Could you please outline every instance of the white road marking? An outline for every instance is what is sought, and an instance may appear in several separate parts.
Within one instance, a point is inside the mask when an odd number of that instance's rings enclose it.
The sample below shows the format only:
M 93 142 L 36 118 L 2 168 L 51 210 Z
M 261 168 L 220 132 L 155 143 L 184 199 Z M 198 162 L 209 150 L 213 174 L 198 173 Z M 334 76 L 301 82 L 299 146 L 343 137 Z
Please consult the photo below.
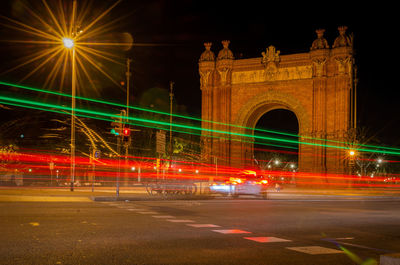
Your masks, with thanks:
M 163 218 L 167 219 L 176 218 L 174 216 L 166 215 L 156 215 L 151 217 L 158 218 Z
M 167 219 L 166 221 L 178 223 L 191 223 L 195 222 L 193 220 L 179 219 Z
M 290 242 L 293 240 L 289 240 L 275 237 L 244 237 L 244 239 L 246 239 L 254 241 L 261 243 L 265 243 L 282 242 Z
M 185 225 L 198 228 L 209 227 L 220 227 L 219 225 L 209 224 L 187 224 Z
M 306 246 L 302 247 L 285 247 L 288 249 L 313 255 L 322 254 L 342 254 L 345 252 L 335 249 L 328 248 L 317 246 Z
M 139 211 L 136 213 L 145 214 L 158 214 L 158 212 L 150 211 Z
M 236 229 L 225 229 L 221 230 L 212 230 L 212 231 L 224 234 L 237 234 L 250 233 L 252 232 Z

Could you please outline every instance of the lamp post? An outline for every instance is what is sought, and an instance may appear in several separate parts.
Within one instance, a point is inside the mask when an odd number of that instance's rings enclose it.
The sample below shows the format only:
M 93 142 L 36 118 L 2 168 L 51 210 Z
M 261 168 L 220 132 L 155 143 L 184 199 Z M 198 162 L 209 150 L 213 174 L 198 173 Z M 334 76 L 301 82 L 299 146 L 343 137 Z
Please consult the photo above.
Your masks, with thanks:
M 76 4 L 77 6 L 76 0 L 73 1 L 72 24 L 72 30 L 71 37 L 66 37 L 62 38 L 63 46 L 67 49 L 72 50 L 72 74 L 71 72 L 72 78 L 71 84 L 72 88 L 71 97 L 72 98 L 71 109 L 71 149 L 70 156 L 71 160 L 70 164 L 71 180 L 70 190 L 74 192 L 75 172 L 75 112 L 76 98 L 75 100 L 76 92 L 76 81 L 75 58 L 75 42 L 74 38 L 76 37 L 75 19 L 76 9 Z
M 70 185 L 70 190 L 74 192 L 75 170 L 75 116 L 76 98 L 75 100 L 76 92 L 76 83 L 75 60 L 75 43 L 73 38 L 65 37 L 61 40 L 65 48 L 68 49 L 72 50 L 72 63 L 71 61 L 72 67 L 72 79 L 71 83 L 72 89 L 71 96 L 72 100 L 71 107 L 71 144 L 70 161 L 71 159 L 70 165 L 71 181 Z M 74 3 L 75 5 L 75 0 Z

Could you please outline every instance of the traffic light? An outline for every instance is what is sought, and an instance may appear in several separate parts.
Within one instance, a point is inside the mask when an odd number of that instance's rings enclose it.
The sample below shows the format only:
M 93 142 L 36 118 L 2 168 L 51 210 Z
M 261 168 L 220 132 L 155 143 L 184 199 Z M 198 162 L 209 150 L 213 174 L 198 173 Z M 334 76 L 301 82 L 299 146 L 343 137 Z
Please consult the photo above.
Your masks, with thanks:
M 130 135 L 130 128 L 129 127 L 125 127 L 123 130 L 123 136 L 125 137 L 129 137 Z
M 130 141 L 130 132 L 131 132 L 129 127 L 124 127 L 122 131 L 123 141 L 129 143 Z

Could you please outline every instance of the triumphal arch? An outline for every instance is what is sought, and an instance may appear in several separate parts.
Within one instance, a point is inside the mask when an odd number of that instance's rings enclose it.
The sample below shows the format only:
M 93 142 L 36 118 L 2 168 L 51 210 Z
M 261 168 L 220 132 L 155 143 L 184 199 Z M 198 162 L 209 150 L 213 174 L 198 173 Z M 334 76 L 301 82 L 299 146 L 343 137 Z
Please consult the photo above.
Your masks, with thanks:
M 199 60 L 200 83 L 202 94 L 202 156 L 205 161 L 215 163 L 216 158 L 220 164 L 238 167 L 246 167 L 253 164 L 254 138 L 247 137 L 254 134 L 253 129 L 262 115 L 274 109 L 288 109 L 296 115 L 299 126 L 299 170 L 307 172 L 339 173 L 346 171 L 346 149 L 341 148 L 346 146 L 348 134 L 354 124 L 354 73 L 353 40 L 346 32 L 347 27 L 338 27 L 339 33 L 331 46 L 324 37 L 324 29 L 316 30 L 317 38 L 311 43 L 310 52 L 291 54 L 283 54 L 274 46 L 268 46 L 259 58 L 235 59 L 229 47 L 229 41 L 222 41 L 222 47 L 217 56 L 211 51 L 212 43 L 205 43 L 205 49 Z

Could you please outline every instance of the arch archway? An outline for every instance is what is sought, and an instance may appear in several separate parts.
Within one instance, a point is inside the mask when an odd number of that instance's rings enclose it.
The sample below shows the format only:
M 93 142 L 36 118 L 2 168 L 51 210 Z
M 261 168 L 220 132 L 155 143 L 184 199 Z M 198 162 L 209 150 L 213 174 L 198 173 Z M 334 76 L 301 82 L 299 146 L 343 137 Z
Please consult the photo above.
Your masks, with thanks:
M 263 115 L 273 110 L 282 109 L 290 111 L 296 116 L 298 124 L 299 135 L 308 135 L 311 129 L 310 126 L 311 122 L 310 115 L 300 101 L 290 94 L 275 90 L 269 90 L 255 96 L 243 105 L 239 112 L 239 114 L 234 122 L 234 124 L 239 126 L 235 127 L 239 134 L 250 135 L 254 135 L 254 129 L 257 123 Z M 237 136 L 232 143 L 232 150 L 231 155 L 233 159 L 231 164 L 240 167 L 247 167 L 254 164 L 254 138 L 251 142 L 242 137 L 240 140 Z M 308 153 L 301 151 L 305 148 L 300 145 L 298 147 L 298 163 L 300 168 L 305 168 L 304 162 L 307 162 Z M 277 139 L 276 144 L 285 143 L 285 141 L 280 141 L 282 135 L 276 134 L 269 136 L 272 138 Z M 296 145 L 296 143 L 300 139 L 296 137 L 284 137 Z M 239 159 L 240 163 L 236 163 Z
M 284 55 L 273 46 L 269 46 L 262 54 L 262 58 L 235 59 L 228 47 L 230 41 L 223 41 L 223 47 L 216 57 L 211 50 L 211 43 L 205 43 L 206 51 L 201 55 L 199 63 L 200 82 L 202 93 L 202 137 L 203 143 L 202 154 L 205 161 L 212 163 L 214 157 L 220 158 L 219 163 L 237 167 L 245 167 L 253 156 L 253 131 L 257 121 L 264 113 L 277 108 L 290 110 L 296 115 L 299 125 L 299 171 L 339 173 L 347 171 L 345 158 L 345 151 L 339 148 L 327 148 L 325 141 L 346 142 L 346 136 L 354 123 L 353 54 L 351 41 L 345 34 L 346 27 L 339 27 L 340 34 L 331 49 L 323 37 L 323 30 L 317 30 L 318 38 L 313 42 L 310 52 Z

